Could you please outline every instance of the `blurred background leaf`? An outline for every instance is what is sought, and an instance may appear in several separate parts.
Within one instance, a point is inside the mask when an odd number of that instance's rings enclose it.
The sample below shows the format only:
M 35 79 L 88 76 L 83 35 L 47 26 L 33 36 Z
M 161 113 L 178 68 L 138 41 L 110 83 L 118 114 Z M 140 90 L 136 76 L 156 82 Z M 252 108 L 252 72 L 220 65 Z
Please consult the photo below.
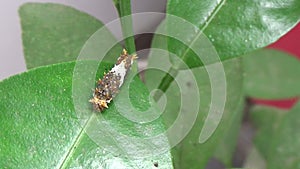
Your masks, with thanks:
M 296 97 L 300 95 L 300 88 L 299 90 L 300 82 L 300 61 L 296 58 L 284 52 L 274 50 L 270 49 L 264 49 L 258 51 L 252 52 L 243 56 L 243 65 L 245 73 L 245 81 L 244 85 L 245 93 L 248 96 L 256 98 L 269 99 L 280 99 L 287 98 Z
M 219 144 L 217 146 L 215 154 L 214 152 L 214 157 L 215 157 L 219 160 L 228 168 L 229 168 L 233 166 L 232 163 L 234 154 L 237 146 L 238 136 L 242 123 L 242 118 L 244 114 L 244 108 L 246 104 L 244 102 L 244 98 L 240 99 L 242 100 L 237 109 L 234 113 L 232 113 L 233 118 L 230 119 L 233 121 L 229 122 L 229 125 L 226 130 L 224 136 L 221 140 Z
M 277 134 L 278 127 L 281 122 L 287 111 L 271 107 L 265 106 L 256 106 L 252 108 L 251 113 L 250 115 L 255 127 L 257 128 L 256 135 L 254 139 L 255 146 L 256 146 L 259 151 L 260 151 L 264 158 L 268 158 L 271 154 L 270 153 L 271 144 L 273 136 Z
M 266 163 L 264 159 L 261 154 L 254 145 L 253 146 L 248 154 L 247 158 L 244 164 L 244 168 L 247 169 L 253 169 L 251 168 L 260 169 L 266 169 Z
M 289 111 L 278 110 L 278 109 L 267 107 L 256 107 L 252 110 L 251 115 L 255 125 L 258 129 L 254 142 L 258 149 L 262 154 L 266 160 L 268 169 L 277 169 L 281 168 L 292 169 L 299 168 L 299 164 L 300 158 L 298 150 L 300 145 L 299 140 L 300 136 L 298 130 L 300 123 L 298 118 L 300 109 L 300 104 L 298 103 Z

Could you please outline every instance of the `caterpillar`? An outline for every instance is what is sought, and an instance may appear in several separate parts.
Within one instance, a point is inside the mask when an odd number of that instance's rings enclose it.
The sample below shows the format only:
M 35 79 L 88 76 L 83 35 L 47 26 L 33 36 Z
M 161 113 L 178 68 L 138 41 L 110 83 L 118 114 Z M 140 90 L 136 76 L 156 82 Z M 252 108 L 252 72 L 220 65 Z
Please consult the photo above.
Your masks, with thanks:
M 89 100 L 90 104 L 91 102 L 95 111 L 101 112 L 105 109 L 108 108 L 108 105 L 117 94 L 118 94 L 119 90 L 123 83 L 126 75 L 128 72 L 135 59 L 137 59 L 137 55 L 136 54 L 130 55 L 128 53 L 124 48 L 121 54 L 113 68 L 107 73 L 106 74 L 105 72 L 103 77 L 97 81 L 96 87 L 93 92 L 93 98 Z

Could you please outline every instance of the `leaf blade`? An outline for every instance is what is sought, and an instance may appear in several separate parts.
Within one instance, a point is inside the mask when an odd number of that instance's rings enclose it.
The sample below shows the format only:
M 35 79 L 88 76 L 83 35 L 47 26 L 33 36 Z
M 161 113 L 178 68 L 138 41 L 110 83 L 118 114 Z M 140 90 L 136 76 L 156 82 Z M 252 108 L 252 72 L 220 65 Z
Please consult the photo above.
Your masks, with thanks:
M 290 111 L 286 111 L 268 107 L 258 107 L 254 108 L 251 114 L 252 118 L 256 124 L 256 127 L 259 129 L 256 135 L 255 139 L 255 143 L 258 149 L 264 157 L 267 163 L 267 168 L 278 169 L 283 167 L 289 169 L 298 168 L 299 164 L 299 155 L 298 151 L 299 143 L 299 135 L 297 131 L 295 131 L 299 125 L 299 111 L 300 105 L 298 102 Z
M 244 84 L 245 94 L 251 97 L 266 99 L 280 99 L 287 98 L 296 97 L 300 95 L 300 89 L 298 88 L 300 85 L 299 75 L 300 69 L 300 64 L 299 60 L 292 56 L 286 53 L 271 49 L 263 49 L 243 56 L 243 62 L 245 74 L 245 82 Z
M 99 20 L 87 14 L 70 7 L 59 4 L 49 3 L 26 3 L 19 8 L 19 15 L 21 19 L 22 35 L 24 54 L 27 67 L 29 69 L 40 66 L 76 60 L 81 50 L 87 41 L 96 31 L 104 26 Z M 114 61 L 120 53 L 122 49 L 121 45 L 116 45 L 112 51 L 108 55 L 109 57 L 107 61 L 114 63 Z M 115 40 L 114 36 L 105 27 L 104 30 L 110 40 Z
M 99 145 L 95 144 L 95 140 L 87 139 L 87 134 L 80 134 L 83 130 L 74 108 L 72 96 L 72 79 L 75 62 L 42 67 L 35 69 L 20 75 L 14 76 L 0 83 L 1 102 L 0 113 L 1 126 L 4 130 L 0 133 L 2 141 L 0 142 L 1 166 L 11 168 L 41 168 L 48 168 L 59 167 L 58 164 L 64 167 L 69 165 L 86 166 L 92 167 L 93 161 L 103 161 L 98 165 L 105 166 L 111 166 L 121 160 L 123 160 L 124 167 L 133 164 L 137 166 L 141 166 L 145 165 L 138 160 L 135 161 L 126 159 L 122 156 L 116 158 L 110 153 L 105 153 L 97 152 L 100 150 Z M 145 137 L 142 133 L 136 130 L 137 126 L 125 120 L 120 119 L 122 116 L 118 114 L 112 103 L 109 110 L 108 108 L 103 115 L 108 121 L 119 125 L 113 125 L 117 130 L 124 134 L 131 134 L 141 138 Z M 167 151 L 159 156 L 153 158 L 158 160 L 161 165 L 171 167 L 171 157 Z M 162 132 L 164 128 L 162 123 L 158 120 L 146 126 L 156 128 L 153 133 Z M 90 87 L 80 95 L 84 95 L 81 106 L 87 106 L 91 108 L 88 103 L 88 99 L 91 94 Z M 137 77 L 132 82 L 133 88 L 138 91 L 144 91 L 144 86 Z M 82 154 L 76 150 L 76 146 L 88 148 L 92 143 L 94 150 L 88 154 Z M 144 103 L 148 98 L 144 98 L 137 96 L 131 101 L 135 100 L 140 104 Z M 112 64 L 104 64 L 100 67 L 99 74 L 105 72 L 105 67 Z M 146 164 L 150 165 L 152 157 L 149 157 Z M 84 112 L 88 114 L 93 112 L 87 110 Z M 86 80 L 94 82 L 94 79 L 84 79 Z M 23 87 L 18 87 L 21 83 Z M 143 124 L 140 129 L 143 130 Z M 90 64 L 88 64 L 87 69 L 89 68 Z M 80 162 L 76 161 L 80 158 Z M 154 123 L 159 124 L 155 126 Z M 144 93 L 143 97 L 147 94 Z
M 186 99 L 190 101 L 186 101 L 188 102 L 194 103 L 195 98 L 193 98 L 191 93 L 196 93 L 198 90 L 200 94 L 200 108 L 198 116 L 192 129 L 190 130 L 188 135 L 178 144 L 172 149 L 173 160 L 175 168 L 204 168 L 208 160 L 212 156 L 215 149 L 224 136 L 227 127 L 234 118 L 233 116 L 236 112 L 237 102 L 239 102 L 242 97 L 241 91 L 242 79 L 240 68 L 239 59 L 224 62 L 224 68 L 228 85 L 227 88 L 227 100 L 222 120 L 212 137 L 208 141 L 203 144 L 199 144 L 199 135 L 203 126 L 204 121 L 208 114 L 208 111 L 211 99 L 211 82 L 206 69 L 204 67 L 191 69 L 192 72 L 199 88 L 194 88 L 195 86 L 188 82 L 193 80 L 181 74 L 189 70 L 180 70 L 176 80 L 172 82 L 165 94 L 167 100 L 167 104 L 163 115 L 165 122 L 168 127 L 171 127 L 176 120 L 181 118 L 179 112 L 189 116 L 193 113 L 191 109 L 182 104 L 182 100 Z M 157 88 L 165 73 L 171 65 L 169 61 L 169 54 L 166 49 L 164 51 L 152 49 L 148 64 L 150 68 L 159 69 L 157 70 L 147 70 L 145 74 L 146 85 L 147 85 L 150 91 Z M 165 44 L 165 37 L 158 36 L 154 37 L 153 46 L 161 46 Z M 184 121 L 182 125 L 184 126 L 191 123 L 191 121 Z M 185 91 L 180 91 L 185 87 L 189 87 L 192 89 Z M 183 86 L 178 85 L 179 82 Z M 187 97 L 181 98 L 184 96 L 189 96 Z
M 190 39 L 190 43 L 185 46 L 173 39 L 168 40 L 169 50 L 176 54 L 181 58 L 191 67 L 203 66 L 202 61 L 198 59 L 193 51 L 189 47 L 191 43 L 197 39 L 196 35 L 204 33 L 210 40 L 220 56 L 221 61 L 237 57 L 248 52 L 264 47 L 273 42 L 288 31 L 300 21 L 300 3 L 295 0 L 286 0 L 280 3 L 272 0 L 260 1 L 237 1 L 231 0 L 197 1 L 193 2 L 189 1 L 172 0 L 168 2 L 167 13 L 182 18 L 191 23 L 202 31 L 194 33 L 186 33 L 186 38 Z M 178 33 L 179 34 L 185 34 L 186 29 L 180 25 L 172 26 L 172 20 L 168 25 L 169 29 Z M 176 64 L 173 60 L 175 67 L 183 68 Z M 239 15 L 233 15 L 232 12 L 237 12 Z

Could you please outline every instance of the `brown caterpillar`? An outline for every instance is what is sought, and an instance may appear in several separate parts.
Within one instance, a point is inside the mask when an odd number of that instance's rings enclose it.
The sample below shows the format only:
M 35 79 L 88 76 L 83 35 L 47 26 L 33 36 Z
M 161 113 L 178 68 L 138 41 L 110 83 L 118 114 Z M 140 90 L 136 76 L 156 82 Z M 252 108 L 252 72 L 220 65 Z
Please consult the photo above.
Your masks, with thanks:
M 106 108 L 108 108 L 108 105 L 117 94 L 124 81 L 125 77 L 133 62 L 137 57 L 136 53 L 130 56 L 124 48 L 123 51 L 113 68 L 107 73 L 104 73 L 104 74 L 103 78 L 98 80 L 97 83 L 96 87 L 93 93 L 93 98 L 88 101 L 93 104 L 93 106 L 95 110 L 100 112 L 104 110 Z

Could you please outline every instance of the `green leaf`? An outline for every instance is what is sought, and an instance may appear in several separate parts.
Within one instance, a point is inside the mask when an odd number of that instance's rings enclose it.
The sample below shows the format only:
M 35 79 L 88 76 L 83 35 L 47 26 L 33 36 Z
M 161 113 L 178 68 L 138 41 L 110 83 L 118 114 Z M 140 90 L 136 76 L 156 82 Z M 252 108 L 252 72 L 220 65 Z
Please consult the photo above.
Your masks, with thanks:
M 28 69 L 45 65 L 76 60 L 81 50 L 88 39 L 99 29 L 103 27 L 103 24 L 95 18 L 87 14 L 70 7 L 58 4 L 46 3 L 28 3 L 20 7 L 19 14 L 21 19 L 22 35 L 26 65 Z M 116 45 L 114 49 L 108 54 L 109 57 L 107 61 L 114 63 L 115 60 L 119 55 L 123 48 L 119 45 Z M 104 27 L 108 40 L 116 41 L 111 33 Z M 100 46 L 102 44 L 96 44 Z
M 189 47 L 194 45 L 194 43 L 202 37 L 202 32 L 208 37 L 217 51 L 221 60 L 231 59 L 246 53 L 266 46 L 274 42 L 287 32 L 300 21 L 300 0 L 283 0 L 279 1 L 275 0 L 249 1 L 223 0 L 206 0 L 198 1 L 176 0 L 169 0 L 167 7 L 167 14 L 174 15 L 186 20 L 201 30 L 186 28 L 186 24 L 177 24 L 172 18 L 168 25 L 169 29 L 168 30 L 184 36 L 184 38 L 175 40 L 171 37 L 168 42 L 169 50 L 185 61 L 190 67 L 203 66 L 203 61 L 196 57 L 194 52 Z M 189 43 L 182 45 L 182 39 L 186 39 Z M 181 67 L 174 61 L 174 67 Z M 167 20 L 170 18 L 168 15 Z
M 238 137 L 241 125 L 242 119 L 244 112 L 244 107 L 245 105 L 243 101 L 241 101 L 241 103 L 238 108 L 236 112 L 232 113 L 234 117 L 234 118 L 230 119 L 233 121 L 229 123 L 229 127 L 227 127 L 227 131 L 225 131 L 226 133 L 224 137 L 221 141 L 217 148 L 214 156 L 222 162 L 228 167 L 231 167 L 232 165 L 232 158 L 234 154 L 237 144 Z M 244 100 L 244 98 L 241 99 Z
M 300 69 L 300 63 L 298 59 L 283 52 L 278 51 L 269 49 L 265 49 L 257 51 L 248 54 L 243 57 L 243 62 L 245 74 L 245 94 L 251 97 L 261 98 L 266 99 L 280 99 L 285 98 L 296 97 L 300 95 L 300 88 L 299 90 L 300 82 L 299 75 Z
M 286 113 L 286 111 L 270 107 L 264 106 L 256 106 L 251 109 L 250 115 L 255 127 L 257 128 L 256 135 L 254 139 L 254 142 L 258 150 L 260 151 L 264 158 L 266 158 L 270 156 L 270 151 L 271 145 L 270 143 L 273 137 L 273 136 L 277 134 L 278 127 Z
M 119 0 L 112 0 L 115 6 L 118 6 L 119 4 Z
M 217 146 L 225 135 L 225 133 L 235 118 L 236 113 L 242 97 L 242 71 L 239 59 L 234 59 L 223 63 L 226 81 L 227 85 L 226 90 L 226 97 L 225 110 L 220 123 L 212 136 L 208 135 L 208 140 L 204 143 L 199 143 L 199 135 L 204 136 L 199 133 L 205 128 L 204 124 L 208 115 L 209 110 L 212 99 L 212 91 L 221 89 L 223 86 L 218 85 L 216 86 L 212 85 L 212 83 L 218 84 L 222 78 L 222 73 L 215 69 L 218 64 L 209 65 L 206 69 L 203 67 L 196 68 L 189 70 L 179 70 L 177 76 L 165 93 L 158 102 L 158 105 L 162 105 L 166 103 L 163 115 L 164 121 L 168 127 L 172 127 L 177 120 L 184 120 L 185 117 L 189 117 L 193 120 L 193 114 L 198 112 L 198 114 L 193 125 L 193 121 L 183 121 L 179 123 L 182 127 L 175 132 L 181 134 L 186 125 L 192 124 L 192 128 L 186 137 L 172 149 L 174 168 L 205 168 L 209 158 L 211 158 Z M 160 48 L 165 47 L 165 37 L 159 35 L 154 38 L 149 60 L 148 65 L 148 69 L 145 73 L 145 81 L 150 91 L 157 89 L 165 74 L 172 65 L 169 61 L 169 54 L 167 50 L 155 50 L 156 46 Z M 208 70 L 216 70 L 217 75 L 215 78 L 209 77 Z M 193 94 L 198 92 L 200 93 L 200 103 L 194 101 L 198 99 L 193 97 Z M 184 75 L 189 73 L 190 70 L 193 76 L 192 78 Z M 215 124 L 207 123 L 208 126 L 213 128 Z M 171 143 L 174 142 L 172 136 L 168 138 Z M 195 110 L 194 106 L 199 104 L 200 108 Z M 217 115 L 213 118 L 217 119 L 221 117 Z M 193 83 L 193 79 L 196 80 L 196 84 Z M 222 95 L 222 93 L 218 93 L 218 95 Z M 215 90 L 211 87 L 216 87 Z
M 150 104 L 148 97 L 148 91 L 139 79 L 135 78 L 123 85 L 120 94 L 110 105 L 109 109 L 101 113 L 96 114 L 92 109 L 88 101 L 92 94 L 91 87 L 95 85 L 95 79 L 90 70 L 92 66 L 98 66 L 98 62 L 88 61 L 75 63 L 73 62 L 42 67 L 34 69 L 22 74 L 14 76 L 0 82 L 0 126 L 1 130 L 0 135 L 0 165 L 4 168 L 68 168 L 72 167 L 81 168 L 132 168 L 132 166 L 139 168 L 152 168 L 156 162 L 163 168 L 172 168 L 170 153 L 167 151 L 160 154 L 139 159 L 130 159 L 131 155 L 142 158 L 144 154 L 134 151 L 136 147 L 129 147 L 132 149 L 123 149 L 125 152 L 117 154 L 95 140 L 95 136 L 106 141 L 113 147 L 125 146 L 119 142 L 130 145 L 127 140 L 123 140 L 121 136 L 133 136 L 136 138 L 143 139 L 157 135 L 165 130 L 160 118 L 148 123 L 135 123 L 123 117 L 124 109 L 117 109 L 118 103 L 122 105 L 127 99 L 127 97 L 121 97 L 123 92 L 129 91 L 130 102 L 138 109 L 142 107 L 145 109 L 149 108 Z M 97 74 L 103 74 L 106 68 L 111 67 L 111 64 L 102 63 Z M 82 78 L 76 79 L 79 72 L 89 76 Z M 81 72 L 76 71 L 79 65 L 83 67 L 85 71 Z M 120 137 L 112 137 L 113 131 L 121 134 Z M 81 82 L 83 88 L 79 88 L 77 82 Z M 99 125 L 109 125 L 105 128 L 98 127 Z M 156 149 L 150 145 L 146 148 Z M 88 117 L 88 121 L 81 117 Z M 161 143 L 165 140 L 156 140 Z
M 283 119 L 271 143 L 271 149 L 270 153 L 272 154 L 269 159 L 270 161 L 268 165 L 268 167 L 274 169 L 281 168 L 292 169 L 299 168 L 300 164 L 300 155 L 298 150 L 300 149 L 300 134 L 298 130 L 300 126 L 300 117 L 299 119 L 300 103 L 296 104 L 292 110 L 287 113 L 287 114 Z
M 245 162 L 244 163 L 244 169 L 266 169 L 266 164 L 264 159 L 261 154 L 256 148 L 257 147 L 253 146 L 250 151 L 249 151 Z
M 300 122 L 299 119 L 300 104 L 298 103 L 288 112 L 272 108 L 265 107 L 261 107 L 254 109 L 252 113 L 252 117 L 258 129 L 255 139 L 255 143 L 261 152 L 264 156 L 267 162 L 267 169 L 278 169 L 282 168 L 291 169 L 299 168 L 300 163 L 300 159 L 299 152 L 300 144 L 299 140 L 300 136 L 298 130 Z

